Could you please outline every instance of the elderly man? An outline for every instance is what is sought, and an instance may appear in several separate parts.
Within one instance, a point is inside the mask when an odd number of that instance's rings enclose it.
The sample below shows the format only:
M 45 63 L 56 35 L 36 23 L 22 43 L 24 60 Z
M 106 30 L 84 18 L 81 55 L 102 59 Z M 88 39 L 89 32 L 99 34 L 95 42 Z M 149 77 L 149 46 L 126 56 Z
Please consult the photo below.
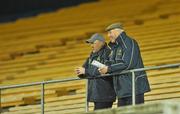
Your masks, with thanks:
M 92 50 L 91 54 L 90 55 L 85 62 L 83 66 L 84 67 L 80 67 L 76 68 L 76 72 L 79 77 L 82 78 L 86 77 L 90 77 L 92 78 L 97 76 L 100 75 L 100 72 L 99 72 L 97 67 L 92 65 L 92 61 L 95 60 L 104 64 L 106 64 L 106 61 L 108 61 L 109 53 L 110 55 L 110 50 L 105 42 L 105 40 L 102 35 L 95 33 L 97 34 L 92 35 L 92 36 L 88 41 L 87 39 L 87 43 L 91 44 Z M 108 77 L 108 78 L 89 79 L 88 82 L 88 101 L 90 102 L 94 102 L 94 110 L 107 108 L 111 108 L 114 101 L 115 101 L 116 97 L 115 92 L 113 86 L 113 82 L 112 77 Z
M 144 68 L 143 62 L 141 56 L 139 47 L 137 42 L 133 39 L 126 35 L 121 24 L 119 23 L 114 23 L 106 28 L 106 30 L 108 33 L 108 37 L 110 38 L 110 42 L 109 45 L 112 51 L 111 50 L 110 58 L 109 63 L 110 61 L 110 65 L 99 69 L 99 70 L 101 74 L 110 73 L 119 73 L 125 70 L 135 69 L 140 68 Z M 115 89 L 118 99 L 118 106 L 124 106 L 132 104 L 132 73 L 128 73 L 126 74 L 122 74 L 117 76 L 113 76 L 114 89 Z M 144 93 L 150 91 L 150 88 L 148 80 L 145 71 L 140 71 L 142 72 L 137 72 L 135 73 L 136 79 L 136 104 L 144 103 Z

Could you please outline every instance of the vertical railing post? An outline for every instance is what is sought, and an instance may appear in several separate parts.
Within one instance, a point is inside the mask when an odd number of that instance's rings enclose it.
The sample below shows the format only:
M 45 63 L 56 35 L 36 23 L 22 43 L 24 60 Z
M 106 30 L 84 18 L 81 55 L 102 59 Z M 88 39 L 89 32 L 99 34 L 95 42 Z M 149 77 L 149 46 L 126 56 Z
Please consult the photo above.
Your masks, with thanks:
M 85 107 L 85 111 L 88 112 L 89 111 L 89 107 L 88 96 L 88 80 L 86 80 L 86 97 L 85 101 L 86 99 L 85 104 L 86 102 Z
M 135 78 L 135 72 L 133 71 L 131 71 L 132 75 L 132 105 L 135 105 L 136 103 L 136 91 Z
M 0 114 L 2 113 L 1 101 L 1 88 L 0 91 Z
M 44 94 L 45 96 L 44 92 L 45 94 L 44 89 L 45 83 L 43 81 L 41 84 L 41 114 L 44 114 Z

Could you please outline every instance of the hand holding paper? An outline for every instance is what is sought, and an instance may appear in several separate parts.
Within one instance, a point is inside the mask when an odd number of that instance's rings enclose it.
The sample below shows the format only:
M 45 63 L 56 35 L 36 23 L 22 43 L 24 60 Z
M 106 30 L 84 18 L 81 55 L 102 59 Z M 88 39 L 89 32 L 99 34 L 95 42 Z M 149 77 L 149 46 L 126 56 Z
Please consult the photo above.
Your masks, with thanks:
M 99 68 L 105 67 L 106 66 L 98 61 L 94 60 L 93 60 L 91 64 Z
M 106 74 L 108 71 L 108 66 L 104 66 L 104 67 L 98 69 L 101 74 Z
M 99 68 L 98 71 L 102 74 L 106 74 L 108 70 L 108 66 L 105 65 L 95 60 L 93 60 L 93 62 L 91 64 Z

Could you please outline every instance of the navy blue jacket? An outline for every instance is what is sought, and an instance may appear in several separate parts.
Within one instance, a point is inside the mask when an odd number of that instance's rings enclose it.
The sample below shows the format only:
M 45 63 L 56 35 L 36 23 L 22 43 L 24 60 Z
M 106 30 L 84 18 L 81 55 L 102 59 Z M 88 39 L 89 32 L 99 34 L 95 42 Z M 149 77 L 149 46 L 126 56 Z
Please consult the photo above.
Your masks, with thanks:
M 111 102 L 115 101 L 116 97 L 116 96 L 113 85 L 113 81 L 112 77 L 108 77 L 108 78 L 88 79 L 88 101 L 91 102 Z M 108 59 L 110 52 L 110 48 L 107 47 L 107 43 L 99 52 L 95 53 L 91 53 L 89 57 L 86 61 L 83 66 L 85 69 L 85 76 L 88 77 L 95 77 L 99 75 L 100 75 L 98 68 L 92 65 L 91 64 L 93 60 L 96 60 L 104 64 L 108 61 Z
M 109 62 L 108 73 L 119 73 L 125 70 L 136 69 L 140 68 L 144 68 L 144 67 L 138 44 L 135 40 L 127 36 L 125 32 L 122 32 L 117 38 L 115 43 L 111 43 L 110 41 L 109 45 L 111 49 L 111 53 L 109 57 L 110 58 Z M 114 88 L 119 99 L 120 98 L 132 96 L 132 73 L 126 73 L 128 74 L 123 74 L 116 76 L 113 77 Z M 137 72 L 135 73 L 136 79 L 136 95 L 138 94 L 142 94 L 146 92 L 150 91 L 150 88 L 146 73 L 145 71 L 140 71 L 142 72 Z

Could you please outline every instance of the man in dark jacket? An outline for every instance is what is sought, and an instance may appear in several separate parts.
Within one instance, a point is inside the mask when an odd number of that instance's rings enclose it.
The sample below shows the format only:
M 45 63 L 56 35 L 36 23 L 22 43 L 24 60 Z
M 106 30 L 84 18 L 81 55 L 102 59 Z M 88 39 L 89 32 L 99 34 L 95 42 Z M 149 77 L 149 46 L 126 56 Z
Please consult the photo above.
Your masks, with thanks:
M 100 70 L 101 74 L 110 73 L 119 73 L 125 70 L 129 70 L 133 69 L 144 68 L 143 62 L 141 56 L 139 47 L 137 42 L 133 39 L 126 35 L 126 34 L 123 29 L 121 24 L 120 23 L 116 23 L 107 27 L 106 30 L 108 33 L 108 37 L 110 38 L 110 42 L 109 45 L 112 51 L 110 55 L 110 65 L 99 69 L 99 72 Z M 132 104 L 132 73 L 128 73 L 126 74 L 122 74 L 117 76 L 113 76 L 114 89 L 115 89 L 118 99 L 118 106 L 123 106 Z M 144 93 L 150 91 L 150 88 L 148 80 L 145 71 L 140 71 L 142 72 L 136 72 L 135 74 L 136 80 L 135 85 L 136 83 L 136 104 L 144 103 Z
M 101 63 L 106 64 L 106 61 L 108 61 L 108 59 L 110 52 L 110 48 L 108 48 L 106 42 L 105 44 L 105 40 L 102 35 L 95 33 L 88 41 L 87 39 L 87 43 L 90 43 L 92 47 L 92 51 L 90 55 L 85 62 L 83 66 L 84 67 L 78 67 L 76 70 L 77 76 L 78 74 L 80 78 L 86 77 L 90 77 L 92 78 L 97 76 L 100 75 L 99 70 L 98 72 L 98 67 L 92 65 L 92 61 L 95 60 Z M 108 78 L 89 79 L 88 82 L 88 101 L 90 102 L 94 102 L 94 110 L 107 108 L 111 108 L 114 101 L 115 101 L 116 97 L 115 92 L 113 86 L 113 82 L 112 77 L 108 77 Z

